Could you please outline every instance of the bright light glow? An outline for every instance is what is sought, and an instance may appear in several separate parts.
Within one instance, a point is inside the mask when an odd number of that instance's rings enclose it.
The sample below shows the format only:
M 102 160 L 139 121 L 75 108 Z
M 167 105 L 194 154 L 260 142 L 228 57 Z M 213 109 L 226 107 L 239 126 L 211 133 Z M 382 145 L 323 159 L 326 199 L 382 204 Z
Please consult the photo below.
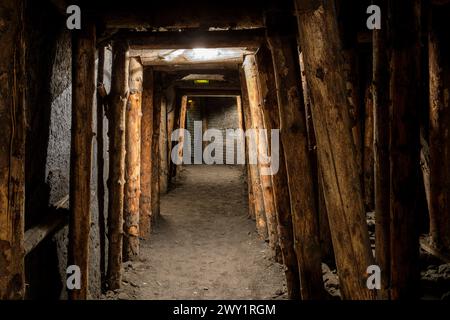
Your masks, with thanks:
M 194 58 L 196 60 L 209 60 L 214 59 L 220 56 L 220 51 L 217 49 L 216 49 L 196 48 L 194 49 L 192 49 L 192 58 Z
M 194 80 L 194 83 L 197 84 L 209 84 L 210 82 L 209 80 L 205 79 L 197 79 L 199 80 Z

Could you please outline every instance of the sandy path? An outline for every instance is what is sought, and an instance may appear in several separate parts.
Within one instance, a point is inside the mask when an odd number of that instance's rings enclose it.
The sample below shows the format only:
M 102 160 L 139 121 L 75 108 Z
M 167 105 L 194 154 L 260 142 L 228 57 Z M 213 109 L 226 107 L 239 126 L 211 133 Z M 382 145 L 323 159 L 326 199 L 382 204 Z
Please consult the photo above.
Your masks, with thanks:
M 268 246 L 262 241 L 257 239 L 254 222 L 247 218 L 247 203 L 246 186 L 243 182 L 241 167 L 217 166 L 197 166 L 184 167 L 178 187 L 161 198 L 161 208 L 162 218 L 148 241 L 141 241 L 141 262 L 131 264 L 126 268 L 124 288 L 121 296 L 140 299 L 265 299 L 276 298 L 285 292 L 285 281 L 282 267 L 266 258 Z

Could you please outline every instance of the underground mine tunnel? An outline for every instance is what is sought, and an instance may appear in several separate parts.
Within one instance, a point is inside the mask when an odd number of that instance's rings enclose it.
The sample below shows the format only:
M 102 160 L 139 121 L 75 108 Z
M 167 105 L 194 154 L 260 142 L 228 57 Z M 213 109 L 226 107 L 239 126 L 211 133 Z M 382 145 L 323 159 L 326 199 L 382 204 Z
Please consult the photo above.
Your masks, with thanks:
M 0 0 L 0 299 L 102 300 L 165 299 L 391 300 L 406 299 L 450 299 L 450 47 L 447 22 L 450 17 L 450 0 L 375 1 L 311 0 L 257 1 L 135 1 L 131 2 L 43 0 Z

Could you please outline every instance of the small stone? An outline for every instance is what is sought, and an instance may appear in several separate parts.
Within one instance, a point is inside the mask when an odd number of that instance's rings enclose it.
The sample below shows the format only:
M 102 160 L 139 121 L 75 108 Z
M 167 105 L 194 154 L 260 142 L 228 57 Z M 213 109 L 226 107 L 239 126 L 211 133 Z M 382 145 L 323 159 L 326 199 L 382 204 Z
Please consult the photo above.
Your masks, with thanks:
M 275 292 L 275 296 L 279 296 L 284 294 L 284 291 L 281 289 L 277 289 Z
M 119 299 L 117 300 L 130 300 L 130 298 L 128 294 L 123 292 L 119 294 L 117 298 Z

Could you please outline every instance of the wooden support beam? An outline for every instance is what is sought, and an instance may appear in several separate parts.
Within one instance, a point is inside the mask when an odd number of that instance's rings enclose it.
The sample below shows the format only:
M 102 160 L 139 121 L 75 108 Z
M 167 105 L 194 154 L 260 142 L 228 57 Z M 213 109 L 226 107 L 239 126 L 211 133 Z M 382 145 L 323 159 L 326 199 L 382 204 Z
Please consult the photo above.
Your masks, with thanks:
M 129 94 L 126 113 L 126 151 L 125 174 L 126 183 L 124 193 L 124 228 L 123 261 L 136 260 L 139 256 L 139 229 L 140 207 L 140 198 L 141 188 L 140 184 L 141 164 L 141 141 L 142 95 L 143 67 L 139 60 L 135 58 L 130 58 L 129 63 Z
M 311 160 L 313 173 L 313 180 L 315 192 L 315 199 L 318 212 L 319 234 L 322 262 L 326 262 L 330 266 L 335 266 L 334 254 L 331 237 L 331 233 L 328 220 L 326 205 L 323 193 L 322 173 L 318 161 L 316 135 L 312 118 L 311 105 L 311 99 L 305 72 L 304 61 L 301 51 L 299 55 L 299 60 L 301 72 L 303 96 L 305 107 L 306 125 L 307 127 L 309 152 Z
M 253 195 L 252 176 L 252 172 L 250 168 L 249 159 L 245 141 L 244 139 L 245 160 L 247 172 L 247 179 L 248 201 L 248 217 L 256 221 L 255 206 L 255 196 Z M 245 131 L 246 129 L 246 124 L 244 118 L 244 109 L 243 105 L 248 103 L 248 97 L 242 96 L 237 96 L 236 99 L 237 107 L 241 110 L 238 116 L 241 120 L 239 120 L 242 126 L 241 129 Z
M 160 193 L 163 194 L 167 193 L 168 189 L 168 146 L 167 141 L 168 143 L 167 128 L 167 100 L 165 96 L 163 96 L 161 101 L 160 124 L 159 146 L 160 152 L 160 168 L 159 172 L 160 176 Z
M 240 89 L 232 88 L 223 88 L 225 89 L 217 88 L 212 89 L 204 88 L 197 88 L 199 89 L 191 88 L 179 88 L 178 91 L 181 95 L 183 95 L 191 97 L 199 97 L 197 96 L 204 97 L 233 97 L 241 95 L 241 91 Z
M 133 50 L 146 49 L 144 50 L 155 49 L 183 49 L 206 48 L 258 48 L 265 40 L 265 36 L 264 29 L 250 29 L 246 30 L 211 31 L 193 30 L 187 30 L 180 32 L 176 31 L 162 32 L 119 32 L 114 37 L 129 41 L 130 46 Z
M 363 176 L 364 198 L 364 204 L 367 212 L 372 212 L 374 208 L 374 136 L 374 125 L 373 102 L 372 86 L 370 83 L 365 90 L 365 98 L 364 100 L 365 104 L 364 135 L 363 152 L 362 156 L 363 164 Z
M 109 240 L 107 281 L 109 290 L 114 290 L 121 287 L 122 271 L 121 273 L 122 261 L 123 235 L 123 219 L 124 197 L 125 173 L 125 141 L 126 119 L 126 108 L 129 92 L 129 82 L 128 84 L 129 70 L 128 47 L 124 42 L 113 42 L 113 59 L 111 81 L 111 99 L 108 112 L 109 128 L 109 173 L 108 186 L 109 190 L 108 203 L 108 234 Z
M 420 36 L 420 0 L 399 3 L 394 1 L 391 5 L 391 28 L 393 49 L 390 64 L 391 76 L 390 89 L 390 190 L 391 252 L 391 299 L 417 298 L 419 293 L 419 249 L 417 200 L 419 187 L 420 133 L 419 116 L 421 93 L 420 59 L 421 55 Z
M 7 299 L 23 299 L 25 294 L 24 261 L 24 227 L 25 193 L 25 153 L 26 123 L 25 86 L 26 82 L 25 67 L 24 16 L 24 0 L 6 0 L 1 3 L 0 17 L 3 27 L 0 36 L 2 45 L 0 51 L 0 117 L 2 121 L 0 132 L 0 243 L 0 300 Z
M 292 219 L 290 198 L 289 193 L 288 180 L 284 155 L 284 146 L 280 140 L 278 154 L 272 153 L 273 157 L 278 156 L 279 166 L 278 172 L 271 176 L 276 210 L 276 218 L 278 227 L 279 243 L 285 268 L 285 273 L 287 285 L 288 297 L 295 300 L 300 298 L 300 283 L 298 263 L 295 251 Z M 270 50 L 265 45 L 258 50 L 256 55 L 256 59 L 258 75 L 258 81 L 261 92 L 262 110 L 264 115 L 265 129 L 271 130 L 280 128 L 280 116 L 276 92 L 276 85 L 272 58 Z
M 389 151 L 389 83 L 390 79 L 389 66 L 389 49 L 387 45 L 388 36 L 387 15 L 382 15 L 382 25 L 381 29 L 373 31 L 373 101 L 374 141 L 374 193 L 375 215 L 375 257 L 376 263 L 381 267 L 381 285 L 380 298 L 386 300 L 390 298 L 389 287 L 390 289 L 390 174 Z M 381 0 L 376 2 L 380 7 L 382 12 L 388 12 L 387 0 Z
M 342 56 L 336 53 L 341 52 L 342 48 L 336 14 L 332 2 L 316 0 L 306 2 L 295 0 L 302 52 L 305 62 L 305 69 L 311 95 L 313 121 L 316 134 L 319 164 L 323 175 L 323 188 L 326 202 L 329 221 L 340 282 L 340 288 L 343 299 L 371 299 L 374 295 L 366 286 L 366 270 L 373 262 L 365 214 L 355 146 L 353 141 L 352 128 L 349 112 L 350 106 L 346 96 L 346 83 L 345 74 L 343 69 L 344 61 Z
M 151 230 L 151 194 L 152 186 L 151 182 L 152 174 L 152 155 L 153 115 L 154 89 L 153 72 L 152 68 L 144 68 L 143 79 L 142 109 L 141 130 L 141 185 L 140 208 L 140 238 L 147 239 Z
M 180 130 L 178 142 L 179 143 L 178 156 L 178 163 L 182 163 L 181 162 L 183 158 L 184 136 L 184 132 L 185 131 L 181 130 L 186 128 L 186 115 L 187 111 L 188 97 L 187 95 L 183 95 L 181 101 L 181 107 L 179 121 L 179 128 Z
M 167 65 L 153 66 L 154 71 L 169 72 L 185 72 L 190 71 L 194 73 L 197 72 L 202 72 L 208 73 L 209 70 L 214 73 L 220 72 L 238 71 L 238 65 L 234 63 L 207 64 L 183 65 Z
M 70 298 L 76 300 L 88 298 L 89 240 L 90 226 L 91 180 L 93 127 L 92 127 L 95 90 L 95 28 L 94 24 L 87 24 L 81 31 L 74 34 L 72 45 L 72 114 L 71 147 L 70 186 L 70 210 L 69 233 L 68 265 L 77 265 L 81 272 L 81 289 L 68 291 Z
M 90 1 L 86 0 L 82 0 L 82 4 L 104 25 L 108 28 L 131 28 L 155 30 L 159 28 L 164 28 L 170 30 L 177 30 L 187 28 L 196 28 L 207 30 L 211 27 L 220 28 L 240 28 L 263 27 L 262 19 L 262 15 L 265 5 L 255 5 L 254 1 L 242 2 L 244 1 L 231 0 L 225 3 L 205 1 L 204 0 L 187 3 L 186 1 L 174 0 L 170 2 L 138 1 L 135 7 L 131 8 L 122 2 L 114 3 L 104 0 Z M 174 15 L 174 12 L 183 13 Z
M 250 153 L 255 152 L 257 147 L 254 143 L 251 142 L 248 136 L 246 136 L 246 160 L 250 169 L 249 182 L 251 186 L 253 198 L 248 200 L 250 200 L 254 203 L 248 203 L 254 206 L 253 212 L 255 213 L 256 227 L 258 234 L 261 239 L 266 239 L 268 236 L 267 222 L 266 221 L 262 188 L 258 166 L 255 164 L 249 164 Z M 254 128 L 253 126 L 250 108 L 249 93 L 248 94 L 246 76 L 243 68 L 240 68 L 240 73 L 242 97 L 242 106 L 244 118 L 245 129 L 248 130 Z
M 450 89 L 450 46 L 448 42 L 448 29 L 447 25 L 450 18 L 450 4 L 445 6 L 431 8 L 428 45 L 429 55 L 429 60 L 430 120 L 429 129 L 430 173 L 430 234 L 435 247 L 450 253 L 450 133 L 448 127 L 450 123 L 450 101 L 449 97 Z
M 42 222 L 35 226 L 29 229 L 25 232 L 24 241 L 24 246 L 25 254 L 27 255 L 31 252 L 45 239 L 56 232 L 60 230 L 68 224 L 68 215 L 66 215 L 61 212 L 55 212 L 49 215 L 44 218 Z
M 257 149 L 258 168 L 262 189 L 265 213 L 269 242 L 269 246 L 271 250 L 272 256 L 276 261 L 281 262 L 281 252 L 279 242 L 277 220 L 277 214 L 274 202 L 274 198 L 271 175 L 263 173 L 270 170 L 270 164 L 262 164 L 260 160 L 262 155 L 266 154 L 269 149 L 268 137 L 260 133 L 265 127 L 262 110 L 263 101 L 259 85 L 258 72 L 254 55 L 249 55 L 245 57 L 243 65 L 249 98 L 250 114 L 253 126 L 252 128 L 257 130 L 255 137 Z
M 316 206 L 312 164 L 309 151 L 305 109 L 302 90 L 298 51 L 295 33 L 281 31 L 274 28 L 272 17 L 268 17 L 267 21 L 268 33 L 268 42 L 270 46 L 275 74 L 280 122 L 280 136 L 283 146 L 291 146 L 294 141 L 296 146 L 283 148 L 288 181 L 295 243 L 295 249 L 298 261 L 301 287 L 301 297 L 306 300 L 315 299 L 320 299 L 324 297 L 324 290 L 322 276 L 318 221 L 318 214 Z
M 104 180 L 105 174 L 104 170 L 105 166 L 104 151 L 104 145 L 105 141 L 104 136 L 104 127 L 105 111 L 107 107 L 106 90 L 104 85 L 105 63 L 105 47 L 100 47 L 98 50 L 97 77 L 96 114 L 96 118 L 97 132 L 96 136 L 97 142 L 97 154 L 96 158 L 97 174 L 97 189 L 98 211 L 98 218 L 97 222 L 99 227 L 100 263 L 100 273 L 102 290 L 104 289 L 106 282 L 106 239 L 107 235 L 106 230 L 106 216 L 107 212 L 105 212 L 105 185 Z
M 177 102 L 176 93 L 174 93 L 174 99 L 172 102 L 172 104 L 167 106 L 167 142 L 167 177 L 168 183 L 167 181 L 168 188 L 169 188 L 172 176 L 171 174 L 174 165 L 172 161 L 171 160 L 171 153 L 173 146 L 173 142 L 171 139 L 175 126 L 176 111 L 177 107 Z
M 160 155 L 159 140 L 160 132 L 161 116 L 162 90 L 160 85 L 161 81 L 161 75 L 157 73 L 154 77 L 154 92 L 153 115 L 152 149 L 151 168 L 152 175 L 151 180 L 151 218 L 152 224 L 157 221 L 160 213 L 160 173 L 159 175 L 160 167 Z

